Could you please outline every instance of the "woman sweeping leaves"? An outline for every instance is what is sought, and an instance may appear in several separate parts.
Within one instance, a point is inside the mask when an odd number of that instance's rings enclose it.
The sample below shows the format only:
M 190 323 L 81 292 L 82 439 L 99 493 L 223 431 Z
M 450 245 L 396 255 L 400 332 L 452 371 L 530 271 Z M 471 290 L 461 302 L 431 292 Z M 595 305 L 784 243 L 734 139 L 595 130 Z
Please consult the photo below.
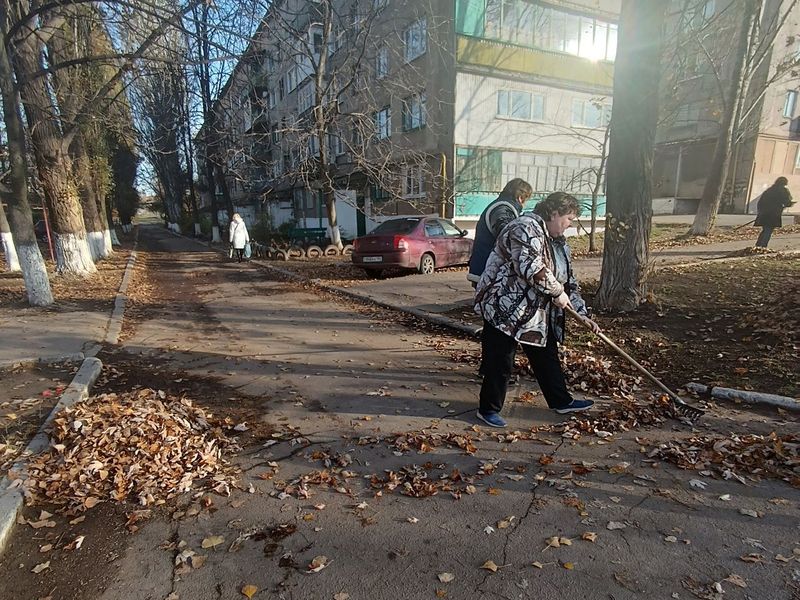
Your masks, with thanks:
M 585 317 L 587 311 L 571 267 L 569 249 L 563 234 L 580 212 L 580 205 L 574 197 L 563 192 L 555 192 L 536 205 L 533 215 L 523 215 L 508 224 L 500 234 L 476 290 L 475 309 L 484 319 L 482 347 L 484 374 L 477 417 L 492 427 L 504 427 L 507 423 L 500 417 L 518 343 L 522 345 L 549 407 L 561 414 L 586 410 L 593 405 L 593 401 L 573 399 L 568 390 L 558 356 L 557 345 L 564 340 L 564 307 L 569 306 Z M 597 324 L 590 320 L 591 327 L 599 331 Z

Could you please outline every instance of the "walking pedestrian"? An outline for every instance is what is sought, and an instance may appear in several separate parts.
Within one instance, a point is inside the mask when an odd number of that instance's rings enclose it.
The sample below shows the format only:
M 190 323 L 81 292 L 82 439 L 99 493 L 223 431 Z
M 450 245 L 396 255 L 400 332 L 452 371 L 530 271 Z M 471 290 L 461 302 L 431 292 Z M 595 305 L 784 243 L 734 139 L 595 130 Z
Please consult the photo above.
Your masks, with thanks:
M 498 235 L 506 225 L 520 215 L 525 203 L 532 196 L 532 186 L 521 178 L 514 178 L 508 182 L 498 197 L 485 208 L 478 220 L 472 252 L 470 258 L 467 278 L 476 286 L 485 268 L 487 260 L 493 249 Z
M 788 182 L 787 177 L 778 177 L 772 186 L 763 192 L 757 206 L 757 217 L 754 225 L 763 227 L 754 246 L 766 248 L 775 229 L 780 227 L 782 223 L 782 213 L 784 209 L 794 204 L 790 193 L 787 188 Z
M 580 204 L 574 197 L 563 192 L 555 192 L 537 204 L 532 215 L 522 215 L 506 226 L 500 234 L 477 286 L 474 311 L 483 317 L 482 348 L 483 379 L 477 418 L 494 428 L 507 425 L 500 415 L 503 405 L 518 343 L 522 345 L 548 406 L 561 414 L 586 410 L 593 405 L 593 401 L 573 399 L 567 388 L 556 345 L 563 342 L 565 329 L 564 307 L 569 306 L 588 319 L 588 312 L 572 269 L 569 249 L 563 234 L 580 212 Z M 599 331 L 597 324 L 590 320 L 593 330 Z
M 250 241 L 249 235 L 245 224 L 241 217 L 238 213 L 234 213 L 231 223 L 230 222 L 229 239 L 230 243 L 234 251 L 238 261 L 241 263 L 244 255 L 245 247 Z
M 470 258 L 467 278 L 475 288 L 486 266 L 487 260 L 495 245 L 497 237 L 504 227 L 519 216 L 525 204 L 532 194 L 532 186 L 520 177 L 509 180 L 499 196 L 486 207 L 478 220 L 472 252 Z M 481 377 L 485 373 L 482 361 L 478 372 Z M 516 376 L 510 376 L 509 383 L 516 384 Z M 482 349 L 482 357 L 486 350 Z

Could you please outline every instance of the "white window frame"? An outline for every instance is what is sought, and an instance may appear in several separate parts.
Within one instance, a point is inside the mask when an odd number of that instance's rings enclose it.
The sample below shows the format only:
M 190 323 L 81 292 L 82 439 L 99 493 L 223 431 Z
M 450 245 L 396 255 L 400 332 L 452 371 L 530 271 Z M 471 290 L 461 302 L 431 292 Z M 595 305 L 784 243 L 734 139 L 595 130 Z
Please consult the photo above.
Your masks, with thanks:
M 311 109 L 314 104 L 314 86 L 311 84 L 307 84 L 300 88 L 297 95 L 298 113 L 302 114 Z
M 782 116 L 790 119 L 794 118 L 796 109 L 797 108 L 798 92 L 795 90 L 790 90 L 786 92 L 784 104 L 782 111 Z
M 375 58 L 375 73 L 377 79 L 382 79 L 389 75 L 389 51 L 387 46 L 384 45 L 379 48 Z
M 587 106 L 596 110 L 596 102 L 592 102 L 590 99 L 574 98 L 572 103 L 571 120 L 571 126 L 574 128 L 597 129 L 602 129 L 608 125 L 610 121 L 611 109 L 611 105 L 606 103 L 601 103 L 600 109 L 600 119 L 598 124 L 587 123 Z M 576 106 L 579 102 L 581 106 L 580 110 L 581 114 L 580 119 L 576 121 L 575 116 Z
M 403 99 L 402 112 L 402 123 L 404 131 L 411 131 L 425 127 L 427 123 L 427 119 L 426 96 L 425 91 Z
M 511 120 L 543 122 L 545 117 L 545 95 L 522 90 L 508 89 L 502 89 L 497 91 L 496 114 L 497 118 Z M 514 95 L 523 95 L 528 97 L 529 112 L 527 116 L 516 116 L 513 114 L 514 100 Z M 537 104 L 541 107 L 540 114 L 536 114 L 534 109 Z
M 425 182 L 421 166 L 417 165 L 404 165 L 401 170 L 402 184 L 402 197 L 409 200 L 425 198 L 426 194 L 425 187 Z
M 403 33 L 404 51 L 405 62 L 408 63 L 425 54 L 427 50 L 427 19 L 421 18 L 405 29 Z
M 387 106 L 374 113 L 375 134 L 377 139 L 381 140 L 390 138 L 392 130 L 391 123 L 391 110 L 389 106 Z

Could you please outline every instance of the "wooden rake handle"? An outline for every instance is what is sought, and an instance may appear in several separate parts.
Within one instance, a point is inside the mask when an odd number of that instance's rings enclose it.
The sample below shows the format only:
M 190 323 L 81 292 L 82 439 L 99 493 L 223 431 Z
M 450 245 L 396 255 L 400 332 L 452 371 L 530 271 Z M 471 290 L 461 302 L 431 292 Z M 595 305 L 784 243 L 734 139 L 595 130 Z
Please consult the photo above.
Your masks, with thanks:
M 573 317 L 578 320 L 581 324 L 594 333 L 650 381 L 670 397 L 674 401 L 680 404 L 684 404 L 683 400 L 662 382 L 615 343 L 602 332 L 594 332 L 587 319 L 579 314 L 568 305 L 564 310 Z

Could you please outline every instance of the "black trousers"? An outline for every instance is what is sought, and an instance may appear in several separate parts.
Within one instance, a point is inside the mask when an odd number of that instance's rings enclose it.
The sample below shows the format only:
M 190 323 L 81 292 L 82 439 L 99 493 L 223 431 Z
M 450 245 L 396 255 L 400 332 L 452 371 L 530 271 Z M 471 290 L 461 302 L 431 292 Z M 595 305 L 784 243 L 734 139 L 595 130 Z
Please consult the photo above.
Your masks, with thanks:
M 242 262 L 244 255 L 244 248 L 240 249 L 235 249 L 235 254 L 237 258 L 238 262 Z
M 480 396 L 480 412 L 484 414 L 499 413 L 503 406 L 518 344 L 516 340 L 484 321 L 481 343 L 482 347 L 482 365 L 484 373 Z M 547 346 L 543 347 L 536 347 L 526 344 L 522 346 L 549 407 L 555 409 L 564 407 L 572 403 L 572 397 L 568 390 L 558 356 L 556 340 L 551 330 L 548 334 Z
M 762 226 L 762 229 L 754 246 L 759 247 L 767 248 L 773 232 L 773 230 L 776 228 L 767 226 Z

